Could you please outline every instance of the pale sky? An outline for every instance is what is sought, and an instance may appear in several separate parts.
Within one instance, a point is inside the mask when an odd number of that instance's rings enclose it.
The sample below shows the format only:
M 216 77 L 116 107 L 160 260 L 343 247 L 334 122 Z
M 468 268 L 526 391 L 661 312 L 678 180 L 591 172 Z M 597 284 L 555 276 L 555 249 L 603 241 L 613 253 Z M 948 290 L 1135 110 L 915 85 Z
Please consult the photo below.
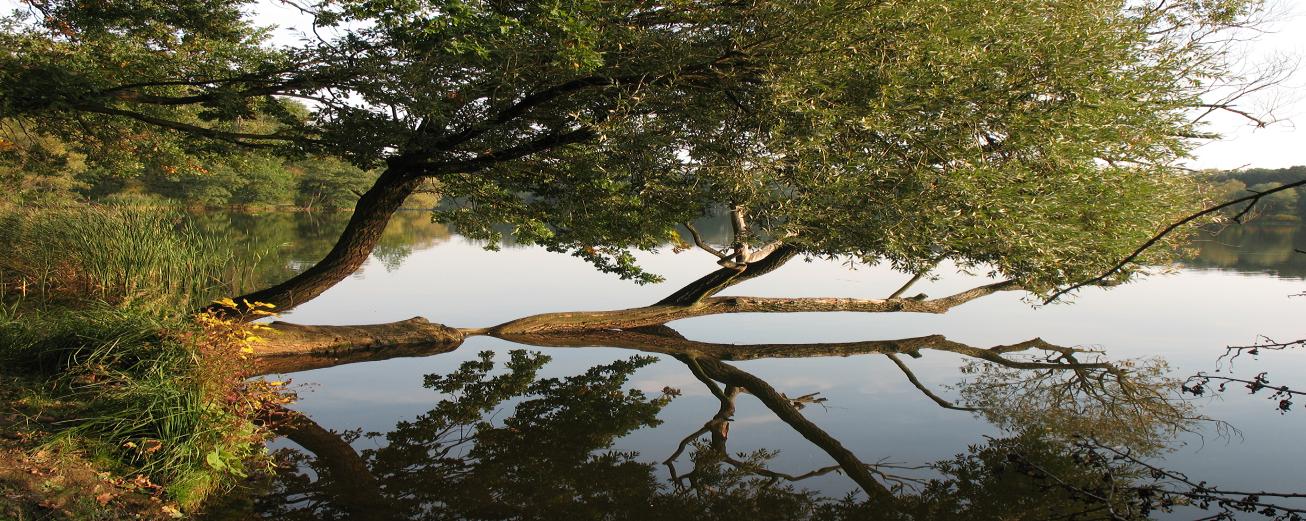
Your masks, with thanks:
M 1306 0 L 1281 0 L 1279 7 L 1285 12 L 1266 28 L 1268 32 L 1249 44 L 1246 53 L 1250 67 L 1282 55 L 1300 63 L 1296 70 L 1279 87 L 1239 103 L 1244 108 L 1255 110 L 1273 107 L 1272 113 L 1279 121 L 1265 128 L 1257 128 L 1244 119 L 1227 114 L 1213 119 L 1210 129 L 1224 135 L 1223 139 L 1209 143 L 1196 150 L 1194 160 L 1188 165 L 1193 168 L 1211 168 L 1230 169 L 1244 167 L 1280 168 L 1297 165 L 1306 165 L 1306 57 Z

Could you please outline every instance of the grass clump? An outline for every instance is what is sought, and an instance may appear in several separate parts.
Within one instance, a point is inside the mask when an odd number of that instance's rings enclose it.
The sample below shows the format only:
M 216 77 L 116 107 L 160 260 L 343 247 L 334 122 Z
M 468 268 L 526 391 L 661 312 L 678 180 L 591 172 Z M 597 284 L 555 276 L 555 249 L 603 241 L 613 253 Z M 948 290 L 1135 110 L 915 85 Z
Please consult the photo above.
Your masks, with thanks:
M 250 344 L 261 326 L 192 311 L 224 291 L 234 249 L 220 239 L 202 236 L 173 210 L 93 207 L 76 209 L 16 210 L 0 213 L 0 242 L 11 247 L 0 252 L 0 374 L 19 375 L 26 386 L 19 413 L 36 432 L 27 448 L 30 453 L 73 453 L 114 475 L 148 485 L 155 497 L 183 511 L 195 510 L 209 496 L 240 480 L 249 470 L 269 464 L 263 444 L 269 434 L 258 423 L 267 406 L 289 402 L 289 395 L 275 383 L 246 382 Z
M 202 320 L 158 319 L 140 311 L 101 306 L 92 308 L 0 317 L 0 365 L 30 374 L 47 375 L 38 386 L 36 402 L 63 404 L 49 421 L 43 444 L 76 448 L 123 476 L 140 474 L 161 485 L 167 496 L 185 510 L 196 508 L 209 495 L 245 476 L 251 465 L 267 464 L 263 443 L 268 435 L 256 422 L 265 406 L 289 400 L 267 383 L 245 384 L 242 371 L 251 325 L 209 317 Z
M 176 209 L 115 206 L 89 206 L 68 208 L 16 208 L 0 213 L 0 243 L 7 246 L 0 254 L 0 299 L 11 302 L 22 300 L 29 304 L 77 306 L 93 300 L 166 314 L 196 308 L 229 289 L 226 283 L 240 264 L 234 256 L 236 250 L 227 238 L 205 235 Z

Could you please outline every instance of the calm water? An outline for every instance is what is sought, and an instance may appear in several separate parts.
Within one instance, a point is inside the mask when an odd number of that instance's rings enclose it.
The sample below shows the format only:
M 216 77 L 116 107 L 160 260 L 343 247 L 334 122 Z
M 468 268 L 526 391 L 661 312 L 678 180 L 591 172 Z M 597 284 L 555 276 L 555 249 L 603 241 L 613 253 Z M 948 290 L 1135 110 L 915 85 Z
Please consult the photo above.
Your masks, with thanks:
M 934 518 L 999 518 L 1056 495 L 1010 481 L 1014 463 L 992 455 L 1072 443 L 1077 433 L 1131 449 L 1143 460 L 1231 490 L 1306 491 L 1306 451 L 1301 448 L 1306 412 L 1279 413 L 1264 391 L 1253 397 L 1237 386 L 1196 399 L 1179 395 L 1177 382 L 1201 370 L 1245 379 L 1267 370 L 1272 383 L 1306 387 L 1306 351 L 1270 351 L 1221 362 L 1224 346 L 1306 337 L 1306 283 L 1306 256 L 1291 251 L 1306 246 L 1303 228 L 1246 226 L 1195 243 L 1197 252 L 1181 271 L 1108 290 L 1085 290 L 1070 305 L 1033 306 L 1014 293 L 991 295 L 941 315 L 836 313 L 719 315 L 672 322 L 673 331 L 570 341 L 599 347 L 544 347 L 473 336 L 452 352 L 345 365 L 285 375 L 300 389 L 299 409 L 325 430 L 303 434 L 317 456 L 283 439 L 273 445 L 299 454 L 300 471 L 236 494 L 221 516 L 261 515 L 292 518 L 573 519 L 787 518 L 825 504 L 821 515 L 872 518 L 879 510 L 838 502 L 850 493 L 865 501 L 863 488 L 836 466 L 835 451 L 778 411 L 789 407 L 866 464 L 875 464 L 896 508 Z M 641 256 L 645 265 L 668 282 L 640 287 L 597 272 L 577 259 L 531 247 L 486 251 L 412 211 L 397 218 L 377 254 L 356 275 L 282 319 L 307 324 L 379 323 L 419 316 L 456 327 L 489 326 L 526 315 L 551 311 L 616 309 L 650 304 L 716 267 L 712 256 L 696 251 Z M 323 253 L 346 217 L 275 214 L 255 218 L 217 214 L 202 217 L 216 232 L 239 233 L 252 252 L 265 254 L 259 270 L 267 279 L 285 276 Z M 851 269 L 834 262 L 796 260 L 776 272 L 727 290 L 732 295 L 884 297 L 909 277 L 878 266 Z M 980 278 L 941 268 L 939 280 L 924 281 L 912 289 L 940 297 L 985 282 Z M 1034 365 L 1009 367 L 982 360 L 978 351 L 1038 338 L 1055 346 L 1002 353 L 1003 361 Z M 967 473 L 931 465 L 968 452 L 981 449 Z M 679 353 L 728 352 L 727 361 L 698 366 Z M 695 373 L 720 381 L 752 382 L 730 401 L 730 385 L 708 386 Z M 1195 519 L 1211 513 L 1181 508 L 1158 519 Z M 798 402 L 781 405 L 761 399 L 768 388 Z M 707 423 L 708 428 L 669 465 L 663 463 Z M 946 494 L 918 481 L 952 480 Z M 1093 350 L 1058 358 L 1066 349 Z M 626 364 L 636 354 L 653 359 Z M 516 349 L 548 356 L 515 355 Z

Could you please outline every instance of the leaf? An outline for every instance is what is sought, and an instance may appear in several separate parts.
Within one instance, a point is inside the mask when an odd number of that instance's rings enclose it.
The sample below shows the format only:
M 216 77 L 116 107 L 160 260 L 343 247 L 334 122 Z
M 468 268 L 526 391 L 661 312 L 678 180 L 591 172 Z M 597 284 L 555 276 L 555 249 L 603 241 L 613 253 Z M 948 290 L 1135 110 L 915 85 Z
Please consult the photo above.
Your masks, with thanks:
M 223 471 L 227 469 L 227 465 L 221 457 L 219 450 L 215 449 L 207 454 L 205 460 L 208 465 L 215 470 Z

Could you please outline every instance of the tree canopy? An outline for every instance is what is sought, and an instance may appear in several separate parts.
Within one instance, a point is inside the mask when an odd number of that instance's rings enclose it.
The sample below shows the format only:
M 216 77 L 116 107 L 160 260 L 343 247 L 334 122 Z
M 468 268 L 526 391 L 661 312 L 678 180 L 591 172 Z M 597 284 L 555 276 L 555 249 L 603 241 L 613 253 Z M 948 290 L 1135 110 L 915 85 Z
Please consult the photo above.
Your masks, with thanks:
M 75 0 L 47 0 L 5 20 L 0 57 L 0 109 L 5 117 L 41 120 L 43 131 L 72 138 L 102 161 L 186 149 L 234 145 L 340 156 L 364 168 L 383 168 L 328 258 L 289 282 L 249 296 L 284 306 L 305 301 L 357 268 L 395 208 L 425 180 L 438 180 L 447 203 L 435 215 L 470 237 L 496 239 L 505 222 L 518 242 L 543 244 L 642 283 L 658 279 L 637 266 L 630 252 L 677 240 L 677 230 L 704 213 L 731 212 L 738 226 L 730 244 L 702 246 L 738 270 L 783 247 L 787 255 L 842 256 L 922 273 L 944 259 L 989 271 L 1037 294 L 1094 275 L 1194 202 L 1175 163 L 1206 135 L 1186 111 L 1203 105 L 1202 94 L 1230 78 L 1223 42 L 1261 6 L 1254 0 L 1118 1 L 858 0 L 743 2 L 565 0 L 556 2 L 344 0 L 304 6 L 314 26 L 297 46 L 273 46 L 239 0 L 179 4 L 140 2 L 110 6 Z M 309 103 L 310 114 L 296 113 L 291 99 Z

